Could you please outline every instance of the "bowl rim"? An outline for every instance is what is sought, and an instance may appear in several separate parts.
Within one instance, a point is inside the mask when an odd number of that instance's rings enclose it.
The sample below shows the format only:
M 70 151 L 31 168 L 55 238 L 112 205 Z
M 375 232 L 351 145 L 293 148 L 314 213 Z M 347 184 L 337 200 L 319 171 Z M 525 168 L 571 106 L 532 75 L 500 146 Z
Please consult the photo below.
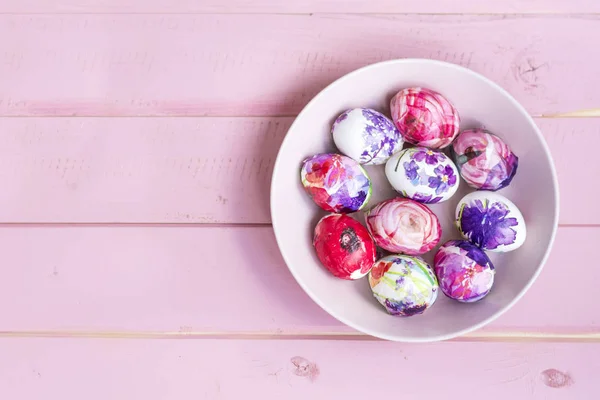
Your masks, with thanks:
M 290 126 L 279 148 L 273 169 L 270 192 L 270 212 L 273 230 L 278 248 L 288 269 L 298 284 L 315 303 L 331 316 L 345 325 L 365 334 L 385 340 L 409 343 L 422 343 L 442 341 L 459 337 L 479 329 L 487 325 L 498 318 L 514 306 L 528 291 L 540 274 L 547 261 L 554 243 L 558 228 L 560 203 L 559 186 L 554 160 L 545 139 L 535 121 L 526 109 L 506 90 L 490 79 L 468 68 L 453 63 L 423 58 L 400 58 L 369 64 L 352 71 L 338 78 L 324 88 L 309 101 L 298 114 Z M 490 85 L 503 94 L 526 118 L 533 128 L 541 143 L 544 152 L 549 159 L 555 199 L 556 199 L 553 220 L 551 236 L 541 261 L 533 274 L 522 290 L 507 304 L 489 317 L 471 326 L 452 333 L 421 338 L 417 337 L 398 337 L 394 335 L 376 333 L 369 328 L 349 321 L 333 313 L 311 290 L 308 284 L 299 277 L 290 266 L 289 260 L 280 242 L 277 219 L 273 211 L 277 184 L 276 177 L 279 170 L 279 165 L 282 161 L 281 151 L 289 138 L 288 134 L 294 127 L 300 118 L 310 111 L 315 102 L 327 91 L 341 84 L 366 70 L 374 70 L 391 65 L 406 64 L 413 63 L 427 63 L 462 71 Z

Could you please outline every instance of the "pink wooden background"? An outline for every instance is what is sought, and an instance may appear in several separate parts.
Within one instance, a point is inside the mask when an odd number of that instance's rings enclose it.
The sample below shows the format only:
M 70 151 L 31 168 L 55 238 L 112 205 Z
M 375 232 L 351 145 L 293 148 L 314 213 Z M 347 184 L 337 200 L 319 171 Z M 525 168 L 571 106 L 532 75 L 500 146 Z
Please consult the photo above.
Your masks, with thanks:
M 265 399 L 400 397 L 408 400 L 472 395 L 494 400 L 513 398 L 583 400 L 600 398 L 600 307 L 597 294 L 600 270 L 594 263 L 600 237 L 597 148 L 600 143 L 600 83 L 597 50 L 600 33 L 600 3 L 596 0 L 373 0 L 0 0 L 0 240 L 2 252 L 0 299 L 0 399 L 237 399 L 250 396 Z M 401 57 L 427 57 L 461 64 L 487 76 L 509 90 L 536 118 L 554 156 L 561 186 L 561 215 L 557 241 L 544 272 L 529 293 L 508 313 L 483 330 L 449 342 L 426 345 L 408 345 L 375 340 L 346 328 L 318 308 L 295 283 L 279 254 L 270 225 L 268 202 L 270 178 L 276 152 L 293 118 L 310 98 L 334 79 L 364 64 Z

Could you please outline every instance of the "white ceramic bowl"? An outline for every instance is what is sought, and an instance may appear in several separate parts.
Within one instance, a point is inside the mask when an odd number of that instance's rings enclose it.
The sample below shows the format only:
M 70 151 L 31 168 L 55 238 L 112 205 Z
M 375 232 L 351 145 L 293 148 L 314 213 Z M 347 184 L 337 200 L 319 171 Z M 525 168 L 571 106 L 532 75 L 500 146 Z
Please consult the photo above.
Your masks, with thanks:
M 556 174 L 547 145 L 534 122 L 523 107 L 497 84 L 470 70 L 453 64 L 423 59 L 401 59 L 374 64 L 355 71 L 337 80 L 314 97 L 298 116 L 290 128 L 279 152 L 274 168 L 271 192 L 271 210 L 273 226 L 280 250 L 292 274 L 308 295 L 322 308 L 340 321 L 362 332 L 384 339 L 409 342 L 425 342 L 449 339 L 482 327 L 509 309 L 523 296 L 539 274 L 550 250 L 558 224 L 558 187 Z M 305 157 L 323 152 L 337 152 L 329 130 L 334 120 L 345 109 L 357 107 L 374 108 L 389 116 L 389 100 L 399 89 L 412 86 L 423 86 L 442 93 L 457 107 L 461 117 L 461 129 L 485 127 L 504 139 L 519 158 L 518 171 L 510 186 L 498 192 L 512 200 L 522 211 L 527 224 L 528 236 L 523 246 L 512 252 L 501 254 L 488 253 L 496 268 L 495 283 L 490 294 L 479 303 L 461 304 L 440 295 L 436 303 L 422 315 L 405 318 L 388 315 L 372 295 L 366 278 L 355 281 L 346 281 L 335 278 L 320 264 L 311 244 L 315 223 L 326 213 L 319 209 L 304 191 L 299 176 L 302 161 Z M 472 189 L 462 180 L 458 192 L 446 202 L 430 206 L 440 220 L 444 231 L 440 245 L 447 240 L 460 237 L 453 223 L 454 210 L 459 200 Z M 386 180 L 383 166 L 366 166 L 375 186 L 369 208 L 380 201 L 397 195 Z M 437 248 L 423 256 L 430 264 Z M 364 223 L 361 213 L 355 213 L 356 217 Z

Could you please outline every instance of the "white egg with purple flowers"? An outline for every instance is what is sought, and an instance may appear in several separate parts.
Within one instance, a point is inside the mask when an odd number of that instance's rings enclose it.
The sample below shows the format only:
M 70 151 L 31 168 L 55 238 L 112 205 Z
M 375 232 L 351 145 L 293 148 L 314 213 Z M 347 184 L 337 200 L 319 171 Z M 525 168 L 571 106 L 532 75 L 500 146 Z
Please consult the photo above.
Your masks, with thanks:
M 489 191 L 477 191 L 468 194 L 459 201 L 456 210 L 456 226 L 463 237 L 483 250 L 494 252 L 507 252 L 519 248 L 525 241 L 527 232 L 524 218 L 518 207 L 511 201 L 502 195 Z
M 452 197 L 457 191 L 459 184 L 458 170 L 450 158 L 441 152 L 423 147 L 412 147 L 395 154 L 387 161 L 385 168 L 386 177 L 393 188 L 405 197 L 424 203 L 437 203 L 445 201 Z
M 391 120 L 379 112 L 368 108 L 355 108 L 343 112 L 334 122 L 331 130 L 334 142 L 340 152 L 364 165 L 378 165 L 383 164 L 395 153 L 401 150 L 403 145 L 402 136 Z

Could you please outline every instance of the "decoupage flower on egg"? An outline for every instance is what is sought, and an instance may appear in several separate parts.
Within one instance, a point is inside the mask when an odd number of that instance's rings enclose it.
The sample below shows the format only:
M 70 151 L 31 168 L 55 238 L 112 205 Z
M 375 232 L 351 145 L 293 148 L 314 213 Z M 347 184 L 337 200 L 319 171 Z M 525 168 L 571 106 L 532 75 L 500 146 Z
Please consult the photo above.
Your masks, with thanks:
M 436 215 L 424 205 L 410 199 L 396 198 L 378 204 L 366 214 L 367 227 L 378 245 L 389 251 L 415 255 L 424 253 L 432 249 L 439 241 L 441 234 L 441 227 Z
M 379 279 L 389 270 L 392 265 L 392 262 L 380 261 L 373 268 L 371 276 L 375 279 Z
M 390 104 L 392 117 L 394 122 L 406 141 L 417 145 L 432 148 L 442 148 L 448 146 L 458 133 L 460 121 L 458 112 L 455 108 L 444 96 L 430 89 L 417 87 L 418 88 L 407 88 L 400 91 L 393 97 Z
M 519 248 L 525 242 L 527 235 L 526 223 L 522 213 L 512 201 L 497 193 L 490 191 L 476 191 L 468 194 L 459 201 L 455 213 L 456 226 L 463 237 L 481 249 L 496 252 L 508 252 Z
M 410 162 L 404 162 L 404 164 L 403 164 L 406 176 L 411 182 L 415 186 L 419 184 L 420 181 L 419 168 L 415 161 L 411 160 Z
M 443 161 L 445 158 L 443 154 L 436 151 L 433 151 L 429 149 L 424 149 L 417 151 L 413 154 L 412 158 L 418 161 L 422 161 L 425 160 L 427 164 L 435 165 Z
M 335 145 L 342 153 L 362 164 L 371 165 L 384 164 L 390 156 L 402 148 L 403 140 L 398 130 L 392 121 L 378 111 L 365 108 L 354 108 L 344 112 L 335 120 L 331 130 Z
M 413 200 L 429 204 L 434 204 L 440 202 L 443 198 L 444 197 L 438 196 L 439 197 L 434 197 L 431 195 L 426 195 L 419 193 L 417 193 L 412 196 Z
M 434 258 L 434 266 L 440 287 L 445 295 L 461 302 L 475 302 L 485 297 L 490 291 L 493 285 L 495 272 L 494 267 L 484 251 L 473 244 L 466 241 L 457 240 L 453 240 L 445 243 L 440 247 Z
M 386 177 L 394 189 L 406 197 L 424 203 L 435 203 L 448 200 L 455 194 L 459 187 L 458 172 L 452 160 L 442 152 L 432 150 L 422 147 L 415 147 L 402 150 L 395 154 L 388 160 L 385 170 Z
M 366 275 L 374 265 L 376 254 L 375 243 L 364 226 L 354 219 L 344 214 L 329 214 L 321 219 L 317 224 L 314 231 L 313 244 L 317 257 L 324 267 L 335 276 L 342 279 L 358 279 Z
M 516 174 L 518 167 L 518 158 L 504 141 L 497 136 L 484 129 L 474 129 L 461 132 L 451 146 L 451 152 L 461 175 L 470 186 L 479 189 L 496 191 L 509 185 Z
M 435 193 L 438 195 L 447 191 L 449 187 L 456 183 L 456 176 L 454 175 L 454 171 L 451 166 L 447 165 L 446 167 L 439 166 L 434 169 L 435 177 L 429 177 L 428 182 L 430 187 L 435 189 Z
M 467 236 L 470 241 L 479 246 L 492 250 L 501 245 L 508 245 L 514 243 L 516 236 L 516 231 L 512 227 L 517 225 L 517 218 L 507 218 L 509 211 L 507 207 L 499 202 L 486 202 L 476 199 L 469 205 L 463 205 L 461 212 L 461 231 Z
M 304 189 L 318 206 L 327 211 L 334 212 L 348 213 L 358 211 L 367 204 L 371 191 L 371 182 L 365 170 L 354 160 L 348 157 L 337 154 L 318 154 L 305 160 L 301 170 L 301 179 Z
M 491 265 L 491 262 L 485 253 L 481 251 L 478 247 L 473 244 L 463 240 L 456 240 L 451 242 L 465 252 L 463 253 L 469 257 L 469 258 L 473 260 L 478 264 L 483 266 L 487 265 Z
M 400 255 L 390 255 L 376 262 L 369 274 L 369 283 L 374 296 L 389 314 L 407 317 L 422 313 L 434 303 L 437 297 L 438 282 L 430 266 L 416 257 Z

